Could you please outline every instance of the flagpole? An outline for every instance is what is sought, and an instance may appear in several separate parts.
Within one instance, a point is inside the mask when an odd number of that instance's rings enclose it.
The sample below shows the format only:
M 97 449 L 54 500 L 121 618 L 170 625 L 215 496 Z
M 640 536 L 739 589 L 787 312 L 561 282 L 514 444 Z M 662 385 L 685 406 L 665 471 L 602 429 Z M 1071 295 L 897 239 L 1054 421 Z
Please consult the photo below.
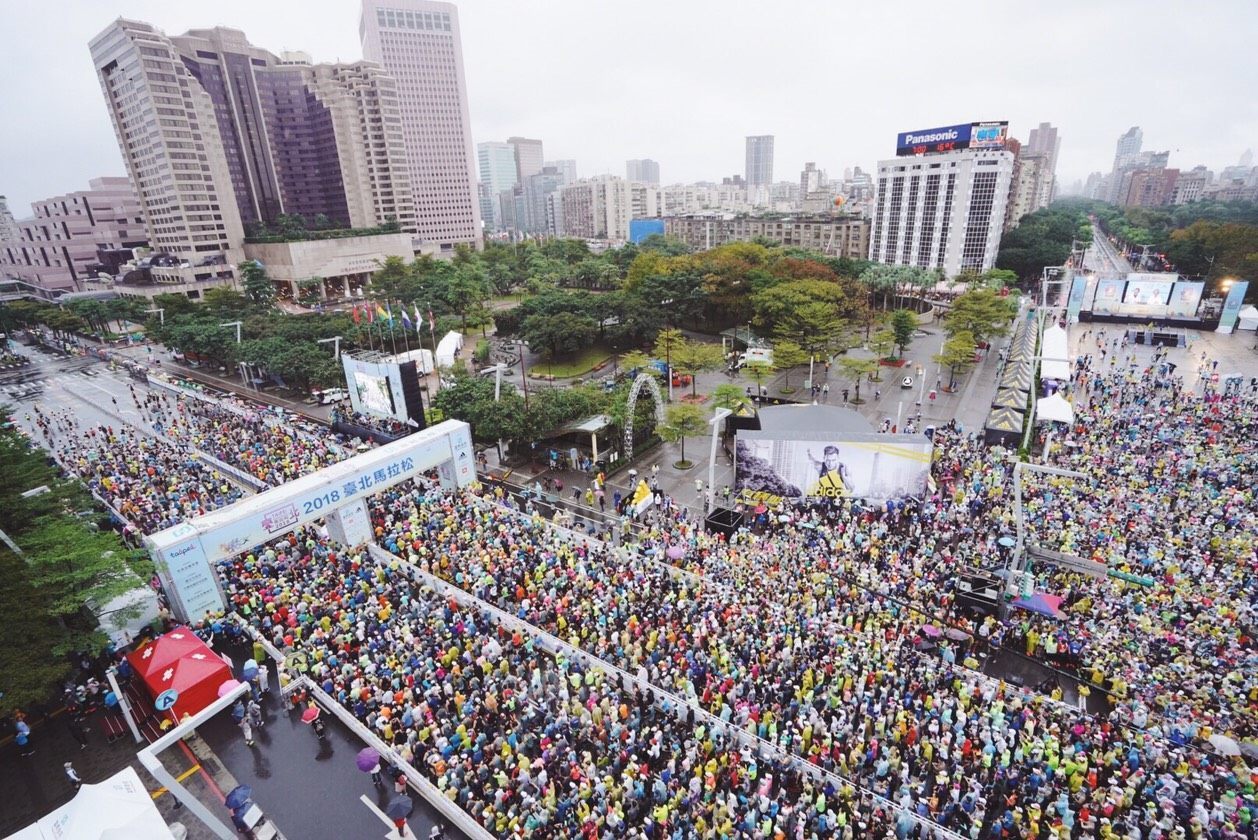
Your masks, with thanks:
M 387 319 L 390 339 L 393 355 L 397 356 L 396 339 L 394 325 L 394 318 L 391 309 L 391 303 L 386 300 L 386 306 L 388 313 L 388 317 Z
M 433 370 L 436 375 L 437 389 L 440 390 L 441 382 L 441 377 L 437 355 L 437 341 L 435 335 L 435 321 L 431 307 L 429 305 L 428 310 L 430 333 L 433 344 Z
M 373 319 L 369 306 L 364 303 L 364 311 L 363 316 L 367 322 L 367 328 L 366 332 L 369 346 L 369 350 L 374 351 L 374 344 L 371 330 Z
M 404 345 L 408 354 L 411 352 L 409 345 L 409 336 L 406 324 L 408 319 L 406 315 L 405 303 L 399 300 L 399 304 L 402 315 L 402 331 L 404 339 Z

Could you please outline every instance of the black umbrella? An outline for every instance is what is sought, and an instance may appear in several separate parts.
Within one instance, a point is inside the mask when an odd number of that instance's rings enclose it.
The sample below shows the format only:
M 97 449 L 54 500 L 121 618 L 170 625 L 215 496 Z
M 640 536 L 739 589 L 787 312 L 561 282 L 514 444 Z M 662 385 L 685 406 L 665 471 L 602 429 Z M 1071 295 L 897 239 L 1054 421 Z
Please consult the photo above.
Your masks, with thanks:
M 401 795 L 390 802 L 386 808 L 386 815 L 391 819 L 397 820 L 405 818 L 410 815 L 413 809 L 413 801 L 409 796 Z

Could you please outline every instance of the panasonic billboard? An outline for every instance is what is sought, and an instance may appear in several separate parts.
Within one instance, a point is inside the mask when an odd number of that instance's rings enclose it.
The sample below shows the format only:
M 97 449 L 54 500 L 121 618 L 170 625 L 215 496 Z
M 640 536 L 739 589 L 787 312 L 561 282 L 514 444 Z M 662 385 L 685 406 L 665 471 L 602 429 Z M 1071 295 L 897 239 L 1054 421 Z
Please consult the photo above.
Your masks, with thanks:
M 1008 122 L 975 122 L 971 123 L 898 133 L 897 138 L 896 156 L 911 156 L 945 152 L 971 148 L 995 149 L 1004 148 Z

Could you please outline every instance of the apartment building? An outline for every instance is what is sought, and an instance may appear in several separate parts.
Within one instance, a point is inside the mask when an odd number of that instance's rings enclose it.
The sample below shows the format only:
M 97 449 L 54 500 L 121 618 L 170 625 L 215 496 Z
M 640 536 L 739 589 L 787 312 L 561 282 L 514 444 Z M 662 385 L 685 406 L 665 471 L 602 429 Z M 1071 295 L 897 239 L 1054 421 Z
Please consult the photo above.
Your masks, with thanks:
M 853 216 L 799 215 L 782 217 L 762 216 L 720 216 L 695 214 L 680 216 L 665 216 L 665 234 L 675 237 L 693 248 L 704 250 L 731 242 L 746 241 L 760 237 L 775 241 L 785 246 L 808 248 L 831 256 L 864 259 L 869 247 L 870 221 Z

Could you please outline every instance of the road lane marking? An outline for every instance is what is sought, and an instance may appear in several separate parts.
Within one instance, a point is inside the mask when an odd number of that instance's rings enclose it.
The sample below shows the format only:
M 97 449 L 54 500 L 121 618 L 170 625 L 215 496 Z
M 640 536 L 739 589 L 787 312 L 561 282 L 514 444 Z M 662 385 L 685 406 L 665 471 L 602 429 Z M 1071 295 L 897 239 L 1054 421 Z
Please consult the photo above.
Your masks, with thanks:
M 202 768 L 199 763 L 194 765 L 183 773 L 176 777 L 176 781 L 181 782 Z M 156 800 L 162 795 L 169 792 L 167 788 L 162 787 L 151 793 L 152 799 Z

